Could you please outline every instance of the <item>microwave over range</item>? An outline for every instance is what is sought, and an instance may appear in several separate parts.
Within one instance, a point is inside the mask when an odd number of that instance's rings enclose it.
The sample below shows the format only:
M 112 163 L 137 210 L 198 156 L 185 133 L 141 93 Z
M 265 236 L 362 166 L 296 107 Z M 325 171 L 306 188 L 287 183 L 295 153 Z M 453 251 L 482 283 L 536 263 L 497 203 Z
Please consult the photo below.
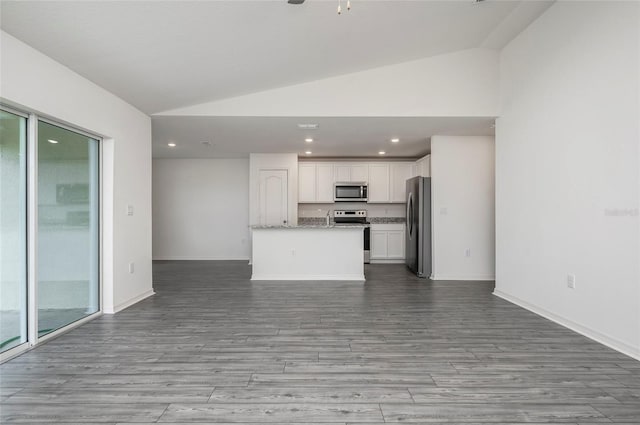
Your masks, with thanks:
M 368 187 L 366 182 L 346 182 L 344 183 L 335 183 L 334 188 L 334 201 L 339 202 L 366 202 L 368 199 Z

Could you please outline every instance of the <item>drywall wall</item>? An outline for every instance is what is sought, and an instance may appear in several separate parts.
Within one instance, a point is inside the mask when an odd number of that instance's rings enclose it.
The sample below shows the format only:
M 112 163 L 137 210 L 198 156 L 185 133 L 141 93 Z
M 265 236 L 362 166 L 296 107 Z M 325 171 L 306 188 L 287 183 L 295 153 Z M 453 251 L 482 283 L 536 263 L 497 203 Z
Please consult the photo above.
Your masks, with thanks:
M 249 260 L 249 159 L 153 159 L 153 258 L 161 260 Z
M 110 93 L 6 33 L 0 32 L 0 69 L 0 98 L 4 102 L 29 112 L 35 112 L 103 137 L 102 167 L 103 175 L 102 208 L 103 236 L 103 304 L 105 312 L 112 313 L 152 294 L 151 231 L 151 125 L 149 117 Z M 135 262 L 133 275 L 128 272 L 128 262 Z M 127 205 L 133 206 L 134 216 L 127 215 Z
M 391 117 L 404 116 L 414 117 L 419 116 L 496 116 L 498 108 L 498 52 L 490 49 L 472 49 L 462 51 L 315 81 L 163 112 L 155 115 L 224 116 L 314 116 L 318 117 L 355 116 Z
M 431 143 L 432 210 L 433 279 L 446 280 L 493 280 L 495 276 L 495 221 L 494 196 L 495 192 L 494 177 L 494 138 L 490 136 L 469 136 L 465 137 L 449 136 L 432 136 Z
M 501 113 L 496 130 L 496 228 L 497 262 L 496 294 L 640 359 L 640 293 L 639 156 L 640 90 L 639 23 L 640 2 L 557 2 L 505 48 L 501 55 Z M 576 276 L 576 288 L 569 289 L 567 283 L 569 273 Z

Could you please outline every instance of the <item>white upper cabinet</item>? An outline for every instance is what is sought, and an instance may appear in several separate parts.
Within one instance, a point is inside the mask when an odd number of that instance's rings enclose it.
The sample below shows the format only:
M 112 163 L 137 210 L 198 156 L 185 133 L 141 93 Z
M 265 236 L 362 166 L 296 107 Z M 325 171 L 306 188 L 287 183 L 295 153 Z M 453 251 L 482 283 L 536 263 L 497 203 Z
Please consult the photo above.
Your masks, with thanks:
M 330 163 L 318 163 L 316 166 L 316 200 L 320 203 L 334 203 L 334 166 Z
M 356 182 L 368 182 L 369 178 L 369 171 L 368 164 L 355 164 L 351 166 L 351 180 L 349 181 Z
M 389 163 L 373 163 L 369 164 L 369 203 L 404 203 L 406 200 L 406 180 L 415 176 L 416 172 L 415 162 L 391 162 Z
M 426 155 L 426 156 L 420 159 L 416 162 L 417 172 L 416 176 L 426 177 L 430 177 L 430 155 Z
M 302 203 L 315 202 L 316 200 L 316 190 L 317 186 L 316 173 L 316 164 L 306 163 L 299 164 L 298 176 L 299 180 L 298 187 L 299 192 L 298 197 L 298 202 Z
M 332 163 L 306 163 L 299 163 L 299 182 L 298 186 L 299 190 L 298 199 L 298 203 L 333 203 L 333 188 L 334 168 Z
M 364 163 L 356 164 L 339 163 L 334 165 L 335 182 L 368 182 L 368 164 Z
M 368 203 L 405 203 L 406 180 L 417 175 L 417 164 L 413 162 L 377 162 L 365 163 L 299 162 L 299 188 L 298 203 L 334 203 L 334 183 L 364 182 L 368 184 Z
M 390 182 L 389 163 L 370 163 L 368 171 L 369 175 L 368 186 L 368 203 L 386 203 L 390 202 Z
M 406 200 L 406 180 L 415 176 L 415 164 L 407 162 L 399 162 L 395 163 L 390 163 L 390 202 L 399 203 L 404 203 Z
M 351 180 L 351 166 L 348 164 L 336 164 L 334 167 L 335 178 L 335 182 L 350 182 Z

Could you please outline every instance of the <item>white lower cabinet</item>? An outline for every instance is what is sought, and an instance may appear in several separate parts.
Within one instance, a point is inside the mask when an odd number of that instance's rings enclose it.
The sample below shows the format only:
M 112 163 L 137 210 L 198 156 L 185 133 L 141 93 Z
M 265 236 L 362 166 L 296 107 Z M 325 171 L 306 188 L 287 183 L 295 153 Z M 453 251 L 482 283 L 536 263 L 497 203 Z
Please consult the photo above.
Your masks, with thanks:
M 401 261 L 405 259 L 405 225 L 393 223 L 391 224 L 371 224 L 370 255 L 371 260 L 394 260 Z

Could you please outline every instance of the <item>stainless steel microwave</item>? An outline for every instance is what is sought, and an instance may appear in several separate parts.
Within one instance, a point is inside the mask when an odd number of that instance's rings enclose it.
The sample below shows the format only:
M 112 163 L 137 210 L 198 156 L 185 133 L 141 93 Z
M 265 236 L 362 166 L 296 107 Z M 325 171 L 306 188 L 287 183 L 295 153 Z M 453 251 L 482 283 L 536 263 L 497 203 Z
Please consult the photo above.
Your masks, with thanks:
M 335 183 L 334 188 L 334 202 L 366 202 L 368 199 L 368 188 L 366 182 L 346 182 L 344 183 Z

